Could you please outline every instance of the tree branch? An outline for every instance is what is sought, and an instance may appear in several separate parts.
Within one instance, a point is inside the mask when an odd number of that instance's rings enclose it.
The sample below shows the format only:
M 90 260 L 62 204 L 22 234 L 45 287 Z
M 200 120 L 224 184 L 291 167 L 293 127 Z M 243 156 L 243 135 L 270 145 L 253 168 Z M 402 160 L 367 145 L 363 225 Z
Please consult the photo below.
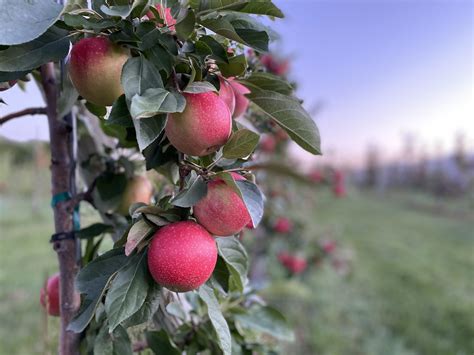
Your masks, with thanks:
M 16 112 L 7 115 L 3 117 L 0 117 L 0 125 L 1 125 L 12 119 L 24 116 L 31 115 L 44 115 L 48 114 L 46 108 L 42 107 L 37 107 L 39 108 L 29 108 Z

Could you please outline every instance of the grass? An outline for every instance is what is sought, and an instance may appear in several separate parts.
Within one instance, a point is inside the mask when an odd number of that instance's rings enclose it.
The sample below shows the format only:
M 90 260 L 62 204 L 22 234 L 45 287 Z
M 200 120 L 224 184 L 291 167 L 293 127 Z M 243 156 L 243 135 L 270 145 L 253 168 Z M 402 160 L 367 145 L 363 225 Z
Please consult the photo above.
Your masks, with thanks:
M 472 354 L 474 350 L 474 284 L 473 280 L 474 256 L 473 213 L 457 213 L 460 208 L 465 212 L 468 205 L 453 201 L 436 201 L 436 206 L 443 205 L 442 209 L 432 209 L 433 200 L 423 196 L 400 192 L 395 195 L 375 195 L 351 191 L 348 198 L 336 200 L 327 194 L 319 194 L 316 205 L 308 199 L 290 212 L 295 219 L 309 223 L 308 232 L 303 237 L 310 239 L 326 231 L 335 234 L 340 246 L 353 254 L 352 271 L 348 276 L 341 276 L 327 263 L 295 280 L 276 283 L 264 293 L 287 314 L 296 328 L 297 342 L 288 345 L 284 353 L 293 354 L 386 354 L 390 355 L 433 354 Z M 52 229 L 52 213 L 49 204 L 48 170 L 32 172 L 22 168 L 11 170 L 8 161 L 0 160 L 0 181 L 7 185 L 0 193 L 0 354 L 20 354 L 55 353 L 58 319 L 49 319 L 46 323 L 39 304 L 39 290 L 46 276 L 57 270 L 56 257 L 48 242 Z M 31 204 L 32 188 L 37 180 L 46 181 L 34 196 L 39 208 L 33 209 Z

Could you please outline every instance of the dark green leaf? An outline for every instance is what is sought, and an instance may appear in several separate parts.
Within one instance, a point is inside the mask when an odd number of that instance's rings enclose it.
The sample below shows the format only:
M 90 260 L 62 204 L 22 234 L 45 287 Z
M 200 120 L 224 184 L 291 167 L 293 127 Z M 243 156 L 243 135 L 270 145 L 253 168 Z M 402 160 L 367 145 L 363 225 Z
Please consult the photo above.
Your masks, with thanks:
M 285 17 L 281 10 L 269 0 L 267 1 L 263 1 L 251 1 L 241 9 L 240 8 L 239 12 L 243 12 L 251 14 L 264 15 L 281 18 Z
M 250 84 L 259 88 L 263 90 L 274 91 L 284 95 L 291 95 L 293 89 L 291 85 L 280 77 L 269 73 L 261 72 L 254 72 L 247 78 L 243 81 L 240 81 L 244 84 Z
M 154 88 L 162 88 L 163 84 L 161 76 L 152 63 L 143 57 L 133 57 L 128 60 L 123 67 L 121 80 L 125 93 L 126 98 L 131 101 L 134 96 L 143 94 L 147 89 Z
M 105 308 L 109 324 L 109 331 L 111 332 L 123 321 L 130 317 L 140 309 L 144 302 L 147 296 L 149 284 L 152 282 L 149 277 L 147 263 L 147 253 L 143 252 L 130 257 L 126 265 L 118 271 L 117 276 L 115 277 L 109 290 L 105 302 Z
M 113 124 L 125 127 L 133 127 L 133 121 L 127 106 L 125 95 L 121 95 L 113 104 L 110 114 L 107 119 L 106 122 L 107 125 Z
M 130 112 L 134 119 L 149 118 L 161 113 L 168 113 L 181 112 L 185 109 L 186 102 L 185 98 L 180 94 L 176 92 L 171 92 L 161 88 L 151 88 L 140 94 L 133 97 L 131 101 Z
M 126 331 L 123 327 L 119 326 L 115 329 L 113 333 L 109 333 L 108 329 L 105 324 L 99 331 L 95 339 L 94 344 L 93 353 L 99 355 L 131 355 L 133 354 L 131 341 Z
M 299 101 L 295 98 L 283 95 L 276 92 L 265 90 L 261 90 L 251 85 L 247 85 L 252 93 L 245 95 L 265 113 L 283 128 L 294 141 L 304 149 L 313 154 L 321 154 L 319 130 L 309 114 L 304 109 Z
M 172 341 L 167 332 L 163 329 L 158 331 L 150 331 L 146 332 L 146 337 L 147 343 L 151 350 L 156 354 L 176 355 L 180 355 L 181 352 Z
M 25 71 L 33 69 L 42 65 L 48 62 L 61 60 L 68 54 L 70 42 L 69 33 L 70 32 L 53 27 L 42 35 L 30 42 L 19 45 L 12 46 L 1 52 L 0 61 L 0 71 L 6 71 L 10 72 L 17 71 Z
M 184 189 L 177 194 L 170 202 L 172 204 L 176 206 L 183 207 L 191 207 L 198 203 L 201 199 L 205 197 L 207 193 L 207 184 L 203 180 L 201 176 L 199 176 L 193 180 L 188 188 Z
M 177 35 L 180 39 L 185 40 L 194 32 L 195 22 L 196 24 L 196 18 L 193 10 L 191 9 L 186 9 L 184 14 L 182 16 L 178 17 L 177 22 L 175 26 Z
M 264 307 L 259 306 L 255 306 L 250 308 L 247 313 L 234 315 L 236 323 L 240 326 L 246 329 L 262 332 L 280 340 L 287 341 L 291 341 L 294 339 L 294 335 L 286 320 L 280 312 L 273 308 L 268 306 Z
M 244 248 L 236 238 L 232 237 L 223 237 L 219 238 L 216 238 L 219 254 L 223 259 L 225 261 L 230 273 L 230 285 L 231 290 L 235 290 L 242 292 L 247 281 L 248 261 L 248 257 Z
M 208 51 L 206 54 L 210 54 L 215 60 L 223 62 L 228 63 L 228 58 L 225 47 L 211 36 L 202 36 L 196 43 L 196 48 L 198 48 L 199 44 L 205 44 Z
M 80 293 L 85 294 L 81 307 L 73 320 L 68 324 L 68 330 L 76 332 L 82 332 L 90 322 L 109 282 L 118 270 L 123 266 L 127 259 L 122 248 L 113 249 L 98 257 L 84 267 L 79 273 L 76 279 L 76 288 Z
M 35 39 L 47 31 L 59 17 L 64 6 L 52 0 L 33 1 L 19 0 L 2 0 L 0 4 L 2 11 L 0 11 L 0 45 L 13 45 L 25 43 Z
M 223 150 L 223 157 L 227 159 L 233 159 L 246 158 L 253 152 L 257 145 L 259 140 L 259 135 L 249 130 L 245 129 L 242 129 L 234 133 L 233 133 L 228 142 L 224 145 Z
M 202 301 L 206 304 L 207 308 L 207 313 L 217 336 L 217 341 L 221 349 L 225 355 L 231 355 L 231 337 L 229 327 L 226 320 L 223 315 L 221 311 L 219 303 L 216 297 L 212 288 L 205 284 L 199 288 L 198 293 Z
M 167 139 L 160 139 L 163 137 L 159 137 L 145 149 L 142 152 L 146 160 L 146 169 L 156 169 L 164 165 L 164 164 L 178 162 L 178 153 L 176 149 L 171 145 Z M 169 169 L 161 173 L 165 175 L 173 171 Z
M 245 204 L 250 215 L 254 226 L 258 226 L 263 216 L 264 208 L 264 200 L 263 195 L 257 185 L 247 180 L 239 180 L 234 182 L 240 190 L 242 198 Z
M 64 18 L 64 22 L 69 26 L 76 28 L 95 30 L 101 30 L 113 27 L 117 25 L 117 21 L 110 19 L 98 19 L 91 17 L 87 18 L 82 15 L 74 15 L 65 13 Z
M 141 308 L 123 323 L 125 327 L 129 327 L 140 324 L 145 323 L 151 320 L 153 316 L 158 310 L 160 304 L 161 292 L 160 294 L 161 287 L 155 282 L 151 282 L 148 289 L 148 293 L 146 298 Z
M 80 230 L 75 232 L 76 236 L 81 239 L 87 239 L 95 237 L 100 235 L 104 233 L 108 233 L 113 232 L 113 226 L 102 223 L 95 223 L 85 228 L 80 229 Z
M 158 139 L 166 124 L 166 115 L 157 115 L 153 117 L 146 118 L 140 119 L 133 119 L 133 123 L 136 131 L 136 135 L 139 147 L 142 152 L 149 146 Z
M 134 223 L 131 227 L 127 237 L 127 241 L 125 247 L 125 255 L 129 256 L 137 246 L 137 245 L 154 231 L 154 228 L 149 225 L 145 220 L 141 219 Z
M 234 56 L 229 58 L 228 63 L 222 62 L 218 62 L 217 64 L 223 76 L 228 77 L 240 76 L 240 75 L 244 74 L 247 68 L 247 61 L 245 55 Z
M 29 72 L 27 71 L 21 71 L 19 72 L 0 72 L 0 82 L 4 82 L 14 80 L 20 79 L 25 77 Z

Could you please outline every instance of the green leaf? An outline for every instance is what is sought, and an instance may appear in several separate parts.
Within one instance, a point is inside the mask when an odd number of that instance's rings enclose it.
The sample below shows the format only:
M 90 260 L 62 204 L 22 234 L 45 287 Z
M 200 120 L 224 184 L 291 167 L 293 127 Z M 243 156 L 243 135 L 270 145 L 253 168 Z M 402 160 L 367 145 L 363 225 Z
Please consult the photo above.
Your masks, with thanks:
M 281 18 L 285 17 L 280 9 L 276 6 L 269 0 L 264 1 L 251 1 L 241 9 L 240 8 L 239 12 L 243 12 L 251 14 L 263 15 Z
M 134 223 L 131 227 L 127 237 L 127 241 L 125 247 L 125 255 L 129 256 L 137 246 L 137 245 L 154 231 L 154 228 L 149 225 L 145 220 L 141 219 Z
M 185 9 L 184 15 L 180 15 L 177 20 L 175 27 L 177 35 L 181 40 L 185 40 L 189 37 L 190 37 L 194 30 L 196 22 L 196 18 L 193 10 L 191 9 Z
M 154 314 L 158 311 L 160 304 L 161 295 L 160 291 L 161 289 L 159 285 L 155 282 L 151 282 L 149 286 L 147 296 L 143 304 L 138 311 L 134 313 L 131 317 L 124 321 L 123 323 L 125 327 L 129 327 L 140 324 L 145 323 L 151 320 Z
M 89 112 L 90 112 L 96 116 L 99 117 L 104 117 L 107 113 L 107 108 L 104 106 L 97 105 L 91 102 L 87 101 L 85 104 L 85 105 Z
M 117 21 L 110 19 L 98 19 L 91 17 L 87 18 L 82 15 L 74 15 L 66 13 L 64 16 L 64 21 L 67 25 L 75 28 L 84 29 L 95 30 L 99 31 L 104 29 L 111 28 L 117 25 Z
M 93 353 L 99 355 L 131 355 L 133 354 L 131 342 L 129 337 L 126 331 L 123 327 L 119 326 L 110 334 L 106 324 L 104 324 L 98 333 L 95 339 L 94 344 Z
M 176 317 L 183 320 L 186 320 L 186 314 L 180 302 L 171 302 L 167 304 L 166 309 L 167 313 Z
M 104 233 L 110 233 L 114 230 L 113 226 L 102 223 L 95 223 L 85 228 L 80 229 L 80 230 L 75 232 L 76 236 L 77 237 L 81 239 L 89 239 L 100 235 Z
M 186 100 L 182 95 L 176 92 L 171 92 L 161 88 L 151 88 L 140 94 L 133 97 L 131 101 L 130 112 L 134 119 L 149 118 L 161 113 L 167 113 L 182 112 L 186 105 Z
M 178 153 L 176 149 L 171 145 L 167 139 L 161 139 L 164 137 L 161 136 L 152 143 L 142 151 L 142 153 L 146 160 L 146 169 L 156 169 L 168 163 L 173 164 L 178 162 Z M 177 173 L 177 168 L 175 165 L 171 165 L 170 169 L 165 169 L 165 171 L 161 171 L 160 173 L 166 176 L 173 173 L 172 166 L 176 167 L 176 175 Z
M 242 244 L 234 237 L 219 237 L 221 238 L 216 238 L 219 254 L 225 262 L 229 270 L 231 279 L 229 283 L 231 290 L 235 289 L 242 293 L 247 280 L 248 264 L 248 256 Z
M 215 60 L 223 62 L 228 64 L 229 61 L 226 50 L 223 45 L 216 40 L 211 36 L 205 35 L 207 36 L 203 36 L 195 43 L 197 52 L 199 53 L 200 48 L 207 51 L 206 55 L 207 54 L 211 55 Z
M 259 140 L 259 135 L 247 129 L 242 129 L 233 133 L 228 142 L 224 145 L 223 150 L 223 157 L 227 159 L 233 159 L 246 158 L 253 152 L 257 145 Z
M 70 113 L 72 108 L 78 99 L 79 95 L 77 91 L 71 81 L 69 75 L 64 75 L 61 87 L 61 91 L 58 100 L 57 104 L 57 108 L 58 116 L 61 118 Z
M 273 308 L 268 306 L 264 307 L 258 306 L 254 306 L 249 309 L 247 313 L 241 314 L 235 314 L 234 317 L 237 325 L 243 328 L 251 330 L 265 333 L 277 339 L 285 341 L 294 341 L 294 335 L 286 320 L 280 312 Z
M 238 187 L 241 193 L 242 200 L 243 200 L 251 217 L 254 226 L 258 226 L 263 216 L 264 208 L 264 200 L 263 195 L 257 185 L 247 180 L 239 180 L 234 182 Z
M 138 311 L 143 304 L 147 296 L 149 284 L 152 282 L 149 277 L 147 265 L 147 253 L 143 252 L 129 258 L 127 264 L 122 268 L 118 272 L 112 283 L 111 287 L 108 292 L 105 302 L 105 309 L 107 314 L 109 325 L 109 331 L 112 332 L 120 323 L 128 318 Z
M 180 355 L 181 352 L 172 341 L 167 332 L 163 329 L 158 331 L 150 331 L 146 332 L 146 340 L 148 345 L 152 351 L 156 354 L 176 355 Z
M 201 199 L 205 197 L 207 193 L 207 185 L 204 181 L 200 175 L 193 180 L 191 182 L 189 187 L 179 192 L 170 202 L 172 204 L 176 206 L 183 207 L 191 207 L 198 203 Z
M 276 92 L 265 90 L 261 90 L 251 85 L 247 85 L 252 93 L 245 95 L 267 115 L 283 128 L 294 141 L 304 149 L 311 153 L 321 155 L 319 130 L 309 114 L 304 109 L 299 101 L 292 97 L 286 96 Z
M 91 320 L 100 301 L 105 292 L 106 287 L 112 278 L 116 273 L 124 264 L 127 258 L 124 253 L 123 248 L 117 248 L 109 251 L 95 259 L 84 267 L 79 273 L 76 279 L 76 288 L 80 293 L 85 294 L 81 307 L 75 317 L 68 325 L 68 330 L 78 333 L 83 331 L 87 326 Z
M 163 88 L 162 78 L 154 65 L 148 60 L 142 56 L 138 57 L 129 58 L 123 67 L 122 72 L 121 81 L 123 86 L 126 98 L 131 101 L 135 95 L 142 95 L 147 89 L 154 88 Z
M 207 81 L 195 81 L 186 86 L 186 87 L 183 91 L 183 92 L 197 94 L 197 93 L 201 93 L 213 91 L 217 91 L 216 87 L 214 85 Z
M 5 71 L 9 72 L 18 71 L 27 71 L 38 67 L 48 62 L 61 60 L 68 54 L 70 42 L 69 32 L 56 27 L 52 27 L 44 34 L 30 42 L 19 45 L 12 46 L 1 52 L 0 61 L 0 71 Z
M 262 90 L 274 91 L 284 95 L 290 95 L 293 91 L 293 87 L 287 82 L 280 77 L 274 75 L 269 73 L 261 72 L 253 72 L 249 77 L 244 80 L 240 80 L 244 85 L 249 84 L 257 87 Z
M 148 118 L 138 119 L 133 119 L 133 123 L 136 131 L 136 135 L 140 151 L 144 152 L 143 151 L 158 139 L 166 124 L 167 116 L 163 114 Z
M 25 77 L 29 72 L 27 71 L 20 71 L 18 72 L 0 72 L 0 82 L 4 82 L 14 80 L 20 79 Z
M 244 74 L 247 68 L 247 61 L 245 55 L 240 55 L 236 56 L 228 58 L 228 63 L 222 62 L 216 62 L 221 72 L 224 77 L 229 77 L 240 76 Z
M 110 125 L 112 124 L 121 126 L 126 127 L 133 127 L 133 121 L 127 106 L 125 95 L 121 95 L 113 104 L 111 111 L 106 121 L 106 125 Z
M 201 300 L 206 304 L 207 308 L 207 313 L 217 336 L 217 341 L 220 348 L 223 351 L 224 355 L 231 355 L 231 337 L 229 327 L 226 320 L 223 315 L 221 311 L 219 303 L 216 297 L 212 288 L 205 284 L 198 289 L 198 294 Z
M 30 1 L 24 0 L 1 0 L 0 5 L 2 11 L 0 11 L 0 45 L 15 45 L 25 43 L 33 40 L 43 34 L 58 20 L 64 5 L 59 4 L 53 0 Z

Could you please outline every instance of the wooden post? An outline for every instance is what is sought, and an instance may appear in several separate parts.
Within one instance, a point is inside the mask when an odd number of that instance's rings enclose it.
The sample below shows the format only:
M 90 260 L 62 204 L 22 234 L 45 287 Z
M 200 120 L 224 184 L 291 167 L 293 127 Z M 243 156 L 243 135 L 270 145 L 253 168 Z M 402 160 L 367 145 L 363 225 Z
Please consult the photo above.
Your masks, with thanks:
M 70 138 L 72 128 L 57 116 L 57 105 L 58 93 L 54 63 L 49 63 L 41 66 L 41 77 L 46 99 L 51 151 L 51 179 L 53 196 L 65 192 L 73 191 L 73 165 L 70 158 L 71 152 Z M 75 239 L 65 239 L 55 242 L 53 246 L 58 256 L 60 276 L 60 310 L 61 314 L 59 348 L 59 355 L 75 355 L 79 353 L 79 334 L 67 331 L 67 327 L 77 310 L 78 306 L 77 301 L 79 297 L 75 294 L 74 281 L 78 270 L 77 257 L 78 248 Z M 53 208 L 56 233 L 69 232 L 73 231 L 73 210 L 67 201 L 60 201 Z

